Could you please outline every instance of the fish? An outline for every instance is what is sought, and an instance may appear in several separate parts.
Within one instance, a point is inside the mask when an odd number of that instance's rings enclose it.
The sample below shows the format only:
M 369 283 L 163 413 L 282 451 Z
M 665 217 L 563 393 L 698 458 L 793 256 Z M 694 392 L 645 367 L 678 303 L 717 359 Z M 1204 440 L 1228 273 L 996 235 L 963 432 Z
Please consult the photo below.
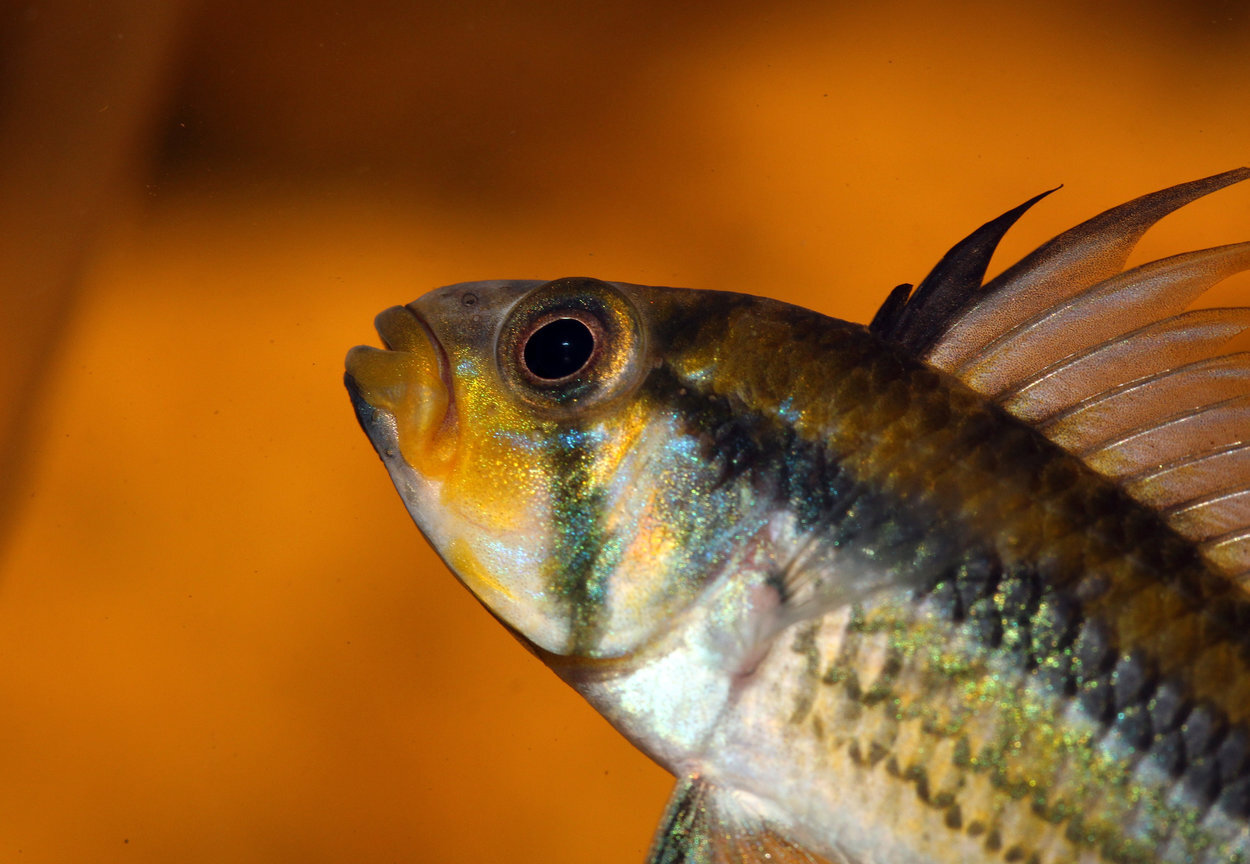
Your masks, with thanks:
M 952 248 L 919 284 L 895 287 L 867 326 L 769 299 L 713 290 L 649 287 L 588 277 L 468 282 L 436 289 L 375 319 L 383 347 L 353 347 L 344 377 L 357 417 L 419 529 L 450 570 L 501 624 L 677 781 L 646 859 L 653 864 L 732 862 L 1248 862 L 1250 857 L 1250 357 L 1232 342 L 1250 328 L 1250 308 L 1190 309 L 1211 285 L 1250 267 L 1250 242 L 1219 246 L 1125 268 L 1134 245 L 1157 220 L 1199 198 L 1250 177 L 1245 167 L 1144 195 L 1065 231 L 986 282 L 989 259 L 1007 230 L 1047 192 L 984 224 Z

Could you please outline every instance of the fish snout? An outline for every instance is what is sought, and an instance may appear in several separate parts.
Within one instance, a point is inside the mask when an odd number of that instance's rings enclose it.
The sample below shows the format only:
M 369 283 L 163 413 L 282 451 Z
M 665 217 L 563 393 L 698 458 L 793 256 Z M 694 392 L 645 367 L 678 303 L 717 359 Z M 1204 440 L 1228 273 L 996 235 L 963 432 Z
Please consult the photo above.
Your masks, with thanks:
M 345 382 L 362 426 L 376 447 L 382 444 L 377 426 L 380 411 L 393 418 L 395 436 L 406 463 L 424 473 L 442 462 L 434 456 L 440 449 L 440 435 L 450 416 L 451 392 L 446 379 L 446 361 L 428 326 L 408 307 L 395 306 L 376 316 L 375 325 L 385 349 L 368 346 L 356 346 L 347 353 Z

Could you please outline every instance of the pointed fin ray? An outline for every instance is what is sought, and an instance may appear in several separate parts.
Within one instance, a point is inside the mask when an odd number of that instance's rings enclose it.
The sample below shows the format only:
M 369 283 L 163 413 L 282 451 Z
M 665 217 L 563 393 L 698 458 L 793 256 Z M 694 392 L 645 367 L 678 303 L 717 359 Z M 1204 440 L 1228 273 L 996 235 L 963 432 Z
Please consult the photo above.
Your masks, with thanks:
M 869 328 L 910 348 L 916 355 L 924 354 L 943 333 L 953 318 L 965 308 L 982 286 L 983 279 L 993 254 L 1005 234 L 1028 209 L 1055 190 L 1051 189 L 1038 195 L 980 227 L 946 253 L 910 296 L 904 286 L 898 286 L 883 305 Z
M 986 285 L 967 309 L 952 322 L 924 359 L 946 371 L 957 371 L 990 342 L 1053 304 L 1119 272 L 1142 234 L 1163 216 L 1209 193 L 1250 177 L 1250 168 L 1240 168 L 1149 194 L 1103 213 L 1049 241 Z
M 797 843 L 786 838 L 760 815 L 751 811 L 748 800 L 734 791 L 713 786 L 700 778 L 692 776 L 680 780 L 670 800 L 646 864 L 854 864 L 844 859 L 830 860 L 812 853 Z
M 1147 424 L 1170 411 L 1198 409 L 1208 404 L 1250 392 L 1250 353 L 1240 353 L 1201 361 L 1136 380 L 1086 400 L 1043 424 L 1041 428 L 1046 436 L 1072 452 L 1079 452 L 1089 448 L 1100 439 L 1123 434 Z
M 994 341 L 960 370 L 959 376 L 980 392 L 996 395 L 1028 377 L 1035 370 L 1144 325 L 1177 314 L 1210 287 L 1233 274 L 1250 267 L 1250 242 L 1185 254 L 1147 264 L 1098 283 L 1017 325 Z
M 1041 422 L 1084 401 L 1136 379 L 1152 375 L 1211 356 L 1231 339 L 1250 328 L 1250 309 L 1212 309 L 1187 312 L 1139 329 L 1063 359 L 999 395 L 996 400 L 1011 413 L 1028 422 Z
M 892 338 L 898 327 L 900 318 L 908 305 L 913 286 L 909 282 L 897 286 L 893 289 L 879 308 L 869 326 L 870 330 L 881 334 L 887 338 Z

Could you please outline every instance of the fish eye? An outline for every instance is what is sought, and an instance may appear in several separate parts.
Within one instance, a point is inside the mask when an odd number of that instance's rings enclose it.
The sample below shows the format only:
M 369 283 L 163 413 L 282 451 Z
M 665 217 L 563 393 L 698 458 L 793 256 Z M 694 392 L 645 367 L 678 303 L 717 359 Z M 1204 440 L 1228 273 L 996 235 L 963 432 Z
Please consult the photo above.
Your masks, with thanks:
M 585 321 L 572 317 L 558 317 L 537 327 L 525 340 L 522 355 L 523 364 L 527 371 L 539 379 L 550 381 L 566 378 L 577 373 L 587 366 L 594 357 L 598 344 L 596 334 Z
M 645 340 L 641 319 L 631 300 L 615 285 L 582 276 L 555 280 L 537 287 L 518 300 L 502 323 L 496 343 L 497 370 L 516 396 L 544 415 L 554 418 L 601 407 L 638 384 L 645 370 Z

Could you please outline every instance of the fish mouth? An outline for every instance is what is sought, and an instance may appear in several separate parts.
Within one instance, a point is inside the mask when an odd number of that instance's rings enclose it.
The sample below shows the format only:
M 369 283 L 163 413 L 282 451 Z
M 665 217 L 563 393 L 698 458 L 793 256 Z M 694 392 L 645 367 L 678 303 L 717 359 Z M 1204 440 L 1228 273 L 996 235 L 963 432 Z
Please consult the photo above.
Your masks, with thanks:
M 349 351 L 346 360 L 345 384 L 362 428 L 383 457 L 393 456 L 393 448 L 397 443 L 406 463 L 413 467 L 428 467 L 441 434 L 449 426 L 453 413 L 450 369 L 446 353 L 428 324 L 416 310 L 408 306 L 394 306 L 377 315 L 374 323 L 384 349 L 358 345 Z

